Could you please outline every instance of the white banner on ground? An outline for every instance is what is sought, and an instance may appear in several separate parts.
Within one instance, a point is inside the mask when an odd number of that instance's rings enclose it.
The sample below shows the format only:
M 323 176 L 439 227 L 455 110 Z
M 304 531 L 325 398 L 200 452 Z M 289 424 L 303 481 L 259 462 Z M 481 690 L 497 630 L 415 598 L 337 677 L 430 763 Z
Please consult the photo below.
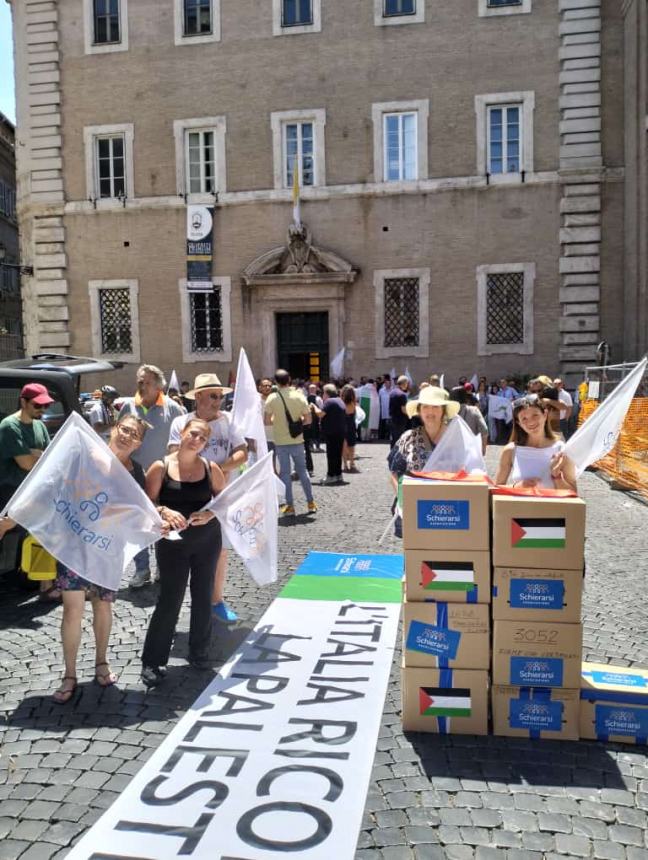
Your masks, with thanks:
M 462 471 L 486 473 L 486 466 L 482 451 L 482 442 L 481 435 L 475 435 L 462 418 L 458 416 L 451 420 L 439 443 L 429 457 L 422 471 L 429 472 L 433 471 L 454 472 Z
M 352 860 L 355 854 L 397 634 L 400 606 L 398 602 L 381 604 L 278 598 L 228 663 L 145 764 L 119 798 L 68 855 L 68 860 L 137 860 L 175 860 L 180 855 L 202 860 Z
M 636 391 L 646 369 L 648 359 L 644 358 L 616 387 L 597 409 L 589 416 L 565 445 L 565 454 L 574 462 L 577 477 L 590 465 L 605 456 L 614 448 L 622 428 L 624 420 Z
M 278 538 L 278 499 L 271 451 L 228 486 L 212 501 L 205 507 L 215 513 L 233 549 L 241 558 L 257 585 L 266 585 L 277 580 Z
M 110 449 L 78 414 L 73 412 L 9 502 L 7 514 L 31 533 L 51 555 L 85 579 L 110 590 L 118 590 L 123 571 L 136 553 L 160 539 L 162 521 L 152 503 Z

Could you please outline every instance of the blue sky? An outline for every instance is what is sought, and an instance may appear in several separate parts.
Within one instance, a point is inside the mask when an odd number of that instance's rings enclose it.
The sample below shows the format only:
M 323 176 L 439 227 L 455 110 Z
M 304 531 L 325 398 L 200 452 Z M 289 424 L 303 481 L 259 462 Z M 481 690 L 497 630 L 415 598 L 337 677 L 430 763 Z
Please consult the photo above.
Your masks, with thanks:
M 14 84 L 13 51 L 10 7 L 4 0 L 0 0 L 0 112 L 4 113 L 12 122 L 16 122 Z

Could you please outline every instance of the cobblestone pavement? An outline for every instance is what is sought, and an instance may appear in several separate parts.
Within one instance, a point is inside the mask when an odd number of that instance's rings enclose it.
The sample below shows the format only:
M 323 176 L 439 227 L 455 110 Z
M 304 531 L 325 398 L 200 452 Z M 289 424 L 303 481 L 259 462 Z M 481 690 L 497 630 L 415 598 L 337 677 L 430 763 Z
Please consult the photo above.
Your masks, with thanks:
M 412 734 L 405 737 L 400 727 L 399 657 L 397 653 L 385 708 L 356 860 L 417 860 L 503 857 L 513 860 L 560 856 L 648 860 L 648 761 L 646 748 L 630 746 Z M 189 669 L 184 661 L 188 617 L 185 605 L 164 691 L 145 693 L 139 681 L 139 652 L 155 596 L 155 585 L 133 593 L 123 589 L 116 604 L 111 650 L 112 666 L 120 674 L 119 686 L 103 691 L 92 683 L 94 658 L 87 621 L 79 663 L 80 686 L 70 705 L 53 705 L 49 698 L 61 674 L 59 631 L 61 608 L 48 608 L 0 581 L 0 859 L 45 860 L 60 858 L 113 801 L 207 684 L 210 675 Z M 648 507 L 616 491 L 592 473 L 582 478 L 582 491 L 588 503 L 587 577 L 584 610 L 586 659 L 648 665 L 648 612 L 645 599 L 648 568 Z M 390 497 L 383 444 L 359 447 L 361 474 L 349 476 L 345 487 L 316 487 L 319 515 L 307 519 L 301 488 L 296 489 L 298 515 L 293 523 L 280 525 L 282 582 L 310 549 L 353 552 L 400 551 L 400 545 L 390 538 L 380 548 L 376 542 L 388 522 Z M 281 584 L 263 591 L 253 587 L 236 560 L 232 561 L 227 596 L 242 618 L 233 628 L 218 627 L 212 644 L 215 669 L 234 650 L 273 599 Z M 321 477 L 325 468 L 325 455 L 315 455 L 316 477 Z

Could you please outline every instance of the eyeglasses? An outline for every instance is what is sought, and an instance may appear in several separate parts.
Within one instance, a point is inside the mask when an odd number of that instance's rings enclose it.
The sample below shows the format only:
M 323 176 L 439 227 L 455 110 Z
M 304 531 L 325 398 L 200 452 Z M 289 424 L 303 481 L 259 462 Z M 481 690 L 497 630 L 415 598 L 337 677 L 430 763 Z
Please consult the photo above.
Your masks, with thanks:
M 137 430 L 127 427 L 123 425 L 118 425 L 117 429 L 120 433 L 128 438 L 135 440 L 140 440 L 140 434 Z
M 529 406 L 537 406 L 541 405 L 539 401 L 540 399 L 537 394 L 531 394 L 518 398 L 513 401 L 513 409 L 522 409 Z
M 216 401 L 222 400 L 224 396 L 223 394 L 212 393 L 208 393 L 209 400 L 210 399 Z

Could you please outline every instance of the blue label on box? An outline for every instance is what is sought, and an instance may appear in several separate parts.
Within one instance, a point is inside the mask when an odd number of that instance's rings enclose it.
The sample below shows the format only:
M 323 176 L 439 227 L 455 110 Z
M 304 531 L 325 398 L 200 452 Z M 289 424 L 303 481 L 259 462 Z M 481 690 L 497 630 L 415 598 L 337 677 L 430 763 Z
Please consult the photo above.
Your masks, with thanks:
M 593 671 L 583 673 L 585 677 L 591 677 L 594 684 L 600 684 L 629 687 L 634 688 L 648 688 L 648 680 L 640 675 L 633 674 L 617 673 L 613 671 Z
M 409 628 L 406 641 L 406 649 L 433 655 L 444 660 L 455 660 L 461 637 L 461 633 L 449 629 L 430 625 L 417 621 L 412 621 Z
M 417 529 L 448 530 L 468 530 L 470 526 L 470 503 L 466 500 L 430 500 L 418 499 L 417 504 Z
M 538 686 L 561 687 L 563 683 L 563 658 L 556 658 L 510 657 L 510 684 L 521 686 Z
M 510 604 L 511 608 L 543 610 L 561 610 L 564 606 L 564 580 L 512 579 L 511 579 L 510 584 Z
M 509 705 L 509 727 L 527 730 L 531 732 L 550 731 L 561 731 L 562 725 L 563 703 L 558 701 L 540 701 L 532 699 L 519 700 L 511 699 Z
M 637 708 L 621 705 L 617 706 L 611 705 L 595 705 L 595 729 L 597 736 L 609 736 L 613 735 L 639 737 L 645 738 L 648 734 L 648 708 Z

